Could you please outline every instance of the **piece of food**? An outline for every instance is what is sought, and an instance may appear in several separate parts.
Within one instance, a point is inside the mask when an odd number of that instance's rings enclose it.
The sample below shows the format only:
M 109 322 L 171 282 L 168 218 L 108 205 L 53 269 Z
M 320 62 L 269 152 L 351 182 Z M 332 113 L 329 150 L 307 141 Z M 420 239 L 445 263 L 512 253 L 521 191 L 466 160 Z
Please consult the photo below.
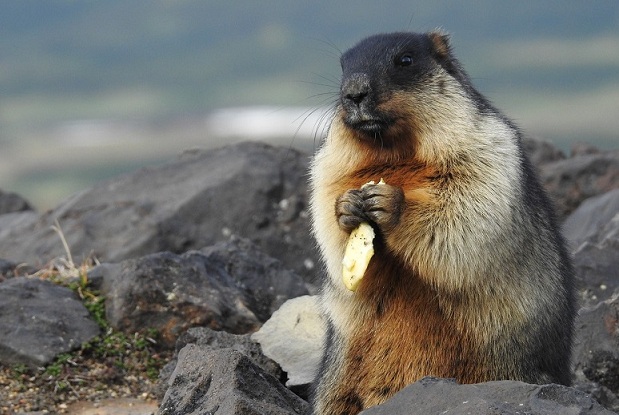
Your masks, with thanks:
M 364 275 L 370 261 L 374 253 L 373 240 L 375 236 L 374 228 L 364 221 L 355 229 L 350 234 L 345 251 L 344 257 L 342 263 L 343 267 L 342 276 L 346 288 L 352 291 L 356 290 Z M 373 180 L 362 186 L 363 187 L 369 184 L 376 184 Z M 378 184 L 385 184 L 382 177 Z
M 364 275 L 368 265 L 374 253 L 373 240 L 375 236 L 374 230 L 368 223 L 364 222 L 355 229 L 350 234 L 342 263 L 343 267 L 343 281 L 347 289 L 355 292 Z

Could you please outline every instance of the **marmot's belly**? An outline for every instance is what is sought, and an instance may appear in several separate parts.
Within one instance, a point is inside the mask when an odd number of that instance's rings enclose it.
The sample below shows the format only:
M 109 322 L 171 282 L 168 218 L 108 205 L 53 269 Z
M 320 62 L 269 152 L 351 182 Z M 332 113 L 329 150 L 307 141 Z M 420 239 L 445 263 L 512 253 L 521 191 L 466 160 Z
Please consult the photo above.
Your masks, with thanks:
M 473 339 L 469 338 L 449 320 L 447 320 L 430 305 L 412 311 L 409 304 L 406 315 L 401 315 L 402 310 L 395 307 L 391 310 L 384 310 L 384 314 L 373 321 L 360 322 L 357 329 L 349 340 L 348 347 L 344 352 L 345 364 L 341 371 L 338 389 L 334 395 L 344 397 L 357 396 L 365 408 L 381 403 L 404 387 L 426 376 L 454 378 L 460 383 L 475 383 L 490 380 L 489 372 L 485 365 L 492 364 L 487 358 L 482 358 L 480 348 Z

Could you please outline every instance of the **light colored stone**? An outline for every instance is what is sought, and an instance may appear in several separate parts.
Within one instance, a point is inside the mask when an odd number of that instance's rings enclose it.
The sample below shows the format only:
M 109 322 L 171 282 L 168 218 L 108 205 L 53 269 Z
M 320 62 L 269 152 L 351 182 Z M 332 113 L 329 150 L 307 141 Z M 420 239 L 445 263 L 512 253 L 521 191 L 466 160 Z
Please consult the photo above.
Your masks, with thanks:
M 319 311 L 318 304 L 318 296 L 302 296 L 289 300 L 283 304 L 261 328 L 260 330 L 252 335 L 252 340 L 260 343 L 264 354 L 278 363 L 288 375 L 288 380 L 286 384 L 289 387 L 308 384 L 312 382 L 318 370 L 320 363 L 325 330 L 325 323 Z

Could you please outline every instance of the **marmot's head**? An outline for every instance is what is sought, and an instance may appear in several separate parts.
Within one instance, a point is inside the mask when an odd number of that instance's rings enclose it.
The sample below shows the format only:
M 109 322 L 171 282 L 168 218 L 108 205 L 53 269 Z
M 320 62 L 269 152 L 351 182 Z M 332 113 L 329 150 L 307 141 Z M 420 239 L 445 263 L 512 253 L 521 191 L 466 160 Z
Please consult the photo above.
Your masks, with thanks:
M 444 118 L 457 112 L 457 108 L 474 101 L 477 95 L 457 60 L 452 56 L 447 35 L 435 31 L 425 34 L 405 33 L 380 34 L 366 38 L 344 53 L 341 58 L 342 78 L 339 103 L 336 113 L 337 120 L 358 140 L 368 145 L 402 154 L 414 152 L 421 137 L 428 131 L 434 131 L 448 124 Z

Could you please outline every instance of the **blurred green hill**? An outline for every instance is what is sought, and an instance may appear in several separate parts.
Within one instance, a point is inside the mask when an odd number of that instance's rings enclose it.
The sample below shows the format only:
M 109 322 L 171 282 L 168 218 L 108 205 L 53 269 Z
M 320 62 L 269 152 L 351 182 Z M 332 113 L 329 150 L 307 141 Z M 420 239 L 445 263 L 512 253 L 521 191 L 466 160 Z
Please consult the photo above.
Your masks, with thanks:
M 446 1 L 334 1 L 292 2 L 275 1 L 127 0 L 85 1 L 59 0 L 5 0 L 0 7 L 0 146 L 0 187 L 29 194 L 33 186 L 48 188 L 44 179 L 59 173 L 63 182 L 94 180 L 119 171 L 164 158 L 191 145 L 216 145 L 200 129 L 198 119 L 216 108 L 260 105 L 314 107 L 329 105 L 336 95 L 339 73 L 339 53 L 363 37 L 377 32 L 404 30 L 425 31 L 439 26 L 452 34 L 454 49 L 481 91 L 529 132 L 552 140 L 564 147 L 577 140 L 591 142 L 602 147 L 616 147 L 619 134 L 619 3 L 615 0 L 523 2 L 470 1 L 457 3 Z M 121 123 L 123 140 L 117 140 L 112 151 L 73 151 L 71 145 L 82 139 L 58 141 L 66 132 L 66 127 L 92 120 Z M 161 149 L 141 152 L 145 142 Z M 46 155 L 55 147 L 59 155 Z

